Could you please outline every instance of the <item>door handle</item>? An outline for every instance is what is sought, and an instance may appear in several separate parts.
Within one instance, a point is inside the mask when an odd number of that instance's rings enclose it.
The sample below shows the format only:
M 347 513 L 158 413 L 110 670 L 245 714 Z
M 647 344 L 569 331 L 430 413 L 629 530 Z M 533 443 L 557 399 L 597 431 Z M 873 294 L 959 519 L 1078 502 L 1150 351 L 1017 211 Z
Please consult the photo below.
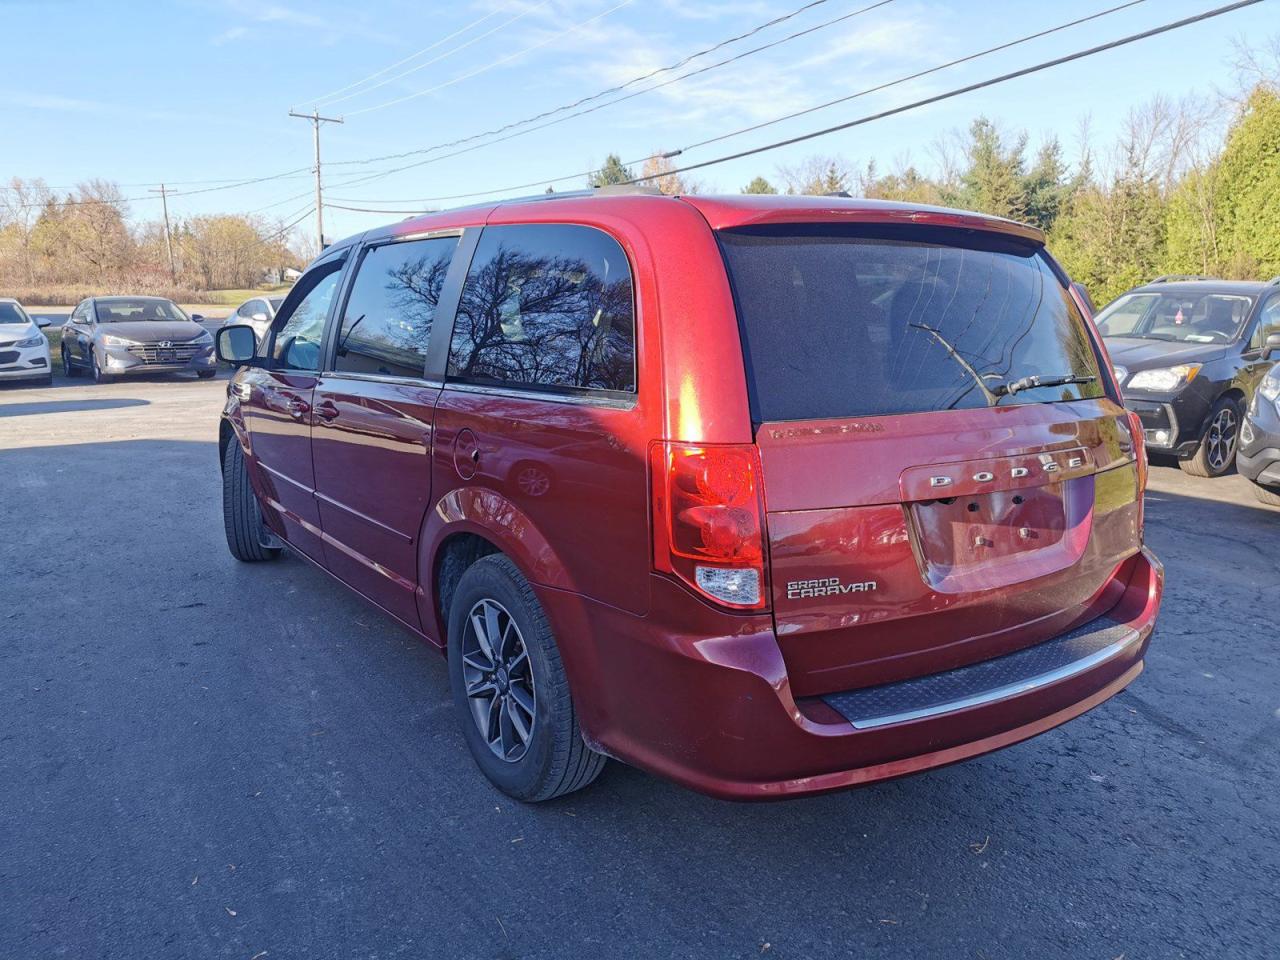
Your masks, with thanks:
M 290 415 L 295 419 L 302 419 L 311 409 L 310 404 L 298 397 L 293 397 L 288 402 L 287 408 Z
M 339 416 L 340 411 L 332 401 L 328 400 L 324 400 L 315 407 L 315 414 L 321 419 L 327 421 L 331 421 Z

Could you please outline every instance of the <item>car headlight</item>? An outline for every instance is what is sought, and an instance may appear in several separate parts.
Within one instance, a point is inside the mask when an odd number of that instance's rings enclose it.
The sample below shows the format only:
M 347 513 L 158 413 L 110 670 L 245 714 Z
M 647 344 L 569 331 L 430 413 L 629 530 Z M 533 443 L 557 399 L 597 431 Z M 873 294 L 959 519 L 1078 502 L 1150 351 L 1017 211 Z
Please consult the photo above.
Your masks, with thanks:
M 1117 382 L 1118 384 L 1123 385 L 1128 376 L 1128 372 L 1127 368 L 1122 366 L 1113 364 L 1112 368 Z
M 44 336 L 41 333 L 33 337 L 19 341 L 13 345 L 17 348 L 27 348 L 39 346 L 45 342 Z
M 202 344 L 212 344 L 213 338 L 209 331 L 205 330 L 192 341 L 193 343 Z
M 1171 392 L 1179 389 L 1193 380 L 1201 368 L 1200 364 L 1191 364 L 1141 371 L 1133 375 L 1128 384 L 1130 389 L 1160 392 Z
M 1275 402 L 1280 398 L 1280 366 L 1274 366 L 1263 380 L 1258 389 L 1258 393 L 1267 400 Z
M 136 342 L 123 337 L 112 335 L 104 334 L 102 341 L 105 346 L 112 347 L 112 346 L 125 347 L 132 345 Z

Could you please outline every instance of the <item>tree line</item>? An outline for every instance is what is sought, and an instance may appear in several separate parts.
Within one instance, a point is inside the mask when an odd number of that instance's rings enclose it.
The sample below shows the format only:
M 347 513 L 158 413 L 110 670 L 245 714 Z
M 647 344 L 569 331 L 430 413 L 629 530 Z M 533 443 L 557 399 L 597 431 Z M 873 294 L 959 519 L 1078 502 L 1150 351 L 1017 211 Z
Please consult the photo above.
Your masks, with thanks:
M 1280 274 L 1280 35 L 1263 50 L 1238 47 L 1235 58 L 1236 92 L 1173 99 L 1158 97 L 1131 110 L 1116 141 L 1102 150 L 1095 146 L 1086 120 L 1077 133 L 1078 161 L 1068 166 L 1060 138 L 1051 135 L 1032 150 L 1027 132 L 1008 132 L 986 117 L 931 145 L 932 169 L 926 170 L 903 158 L 886 171 L 873 159 L 858 165 L 839 155 L 814 156 L 794 165 L 777 167 L 772 179 L 758 175 L 740 189 L 745 194 L 840 194 L 968 209 L 1032 223 L 1047 233 L 1050 250 L 1101 305 L 1128 289 L 1164 274 L 1195 274 L 1237 279 L 1268 279 Z M 659 150 L 636 172 L 612 154 L 588 181 L 592 185 L 625 183 L 641 176 L 667 194 L 704 192 L 703 184 L 689 180 Z
M 62 194 L 52 191 L 42 179 L 14 178 L 0 187 L 0 289 L 30 303 L 74 302 L 85 295 L 124 292 L 158 294 L 188 301 L 207 290 L 251 288 L 304 264 L 315 251 L 292 248 L 283 225 L 264 218 L 235 213 L 181 218 L 171 223 L 167 243 L 163 220 L 130 221 L 130 206 L 118 184 L 103 179 L 89 180 Z

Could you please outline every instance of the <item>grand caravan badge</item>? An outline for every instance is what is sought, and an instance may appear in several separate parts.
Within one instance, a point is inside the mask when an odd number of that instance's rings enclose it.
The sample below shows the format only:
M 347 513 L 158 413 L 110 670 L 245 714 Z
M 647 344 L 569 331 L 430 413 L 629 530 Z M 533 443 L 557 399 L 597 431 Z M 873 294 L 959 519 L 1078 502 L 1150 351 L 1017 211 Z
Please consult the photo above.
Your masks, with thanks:
M 878 581 L 850 582 L 845 584 L 837 577 L 791 581 L 786 583 L 787 599 L 817 598 L 874 591 L 878 589 Z

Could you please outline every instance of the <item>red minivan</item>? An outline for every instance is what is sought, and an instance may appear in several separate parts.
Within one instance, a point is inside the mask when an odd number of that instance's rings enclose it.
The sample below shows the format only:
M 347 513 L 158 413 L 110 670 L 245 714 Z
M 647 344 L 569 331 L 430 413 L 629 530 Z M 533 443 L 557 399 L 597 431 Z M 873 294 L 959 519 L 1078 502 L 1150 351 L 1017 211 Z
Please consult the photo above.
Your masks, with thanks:
M 1125 411 L 1101 341 L 1038 230 L 1006 220 L 936 208 L 823 197 L 681 197 L 609 190 L 489 204 L 419 217 L 330 246 L 291 291 L 260 344 L 244 326 L 219 331 L 219 356 L 241 366 L 231 382 L 220 431 L 227 541 L 239 560 L 269 560 L 286 545 L 446 653 L 457 716 L 476 762 L 497 788 L 524 801 L 545 800 L 589 785 L 611 756 L 718 797 L 763 800 L 849 787 L 955 762 L 1032 737 L 1107 700 L 1139 675 L 1161 597 L 1163 568 L 1143 544 L 1144 455 L 1141 429 Z

